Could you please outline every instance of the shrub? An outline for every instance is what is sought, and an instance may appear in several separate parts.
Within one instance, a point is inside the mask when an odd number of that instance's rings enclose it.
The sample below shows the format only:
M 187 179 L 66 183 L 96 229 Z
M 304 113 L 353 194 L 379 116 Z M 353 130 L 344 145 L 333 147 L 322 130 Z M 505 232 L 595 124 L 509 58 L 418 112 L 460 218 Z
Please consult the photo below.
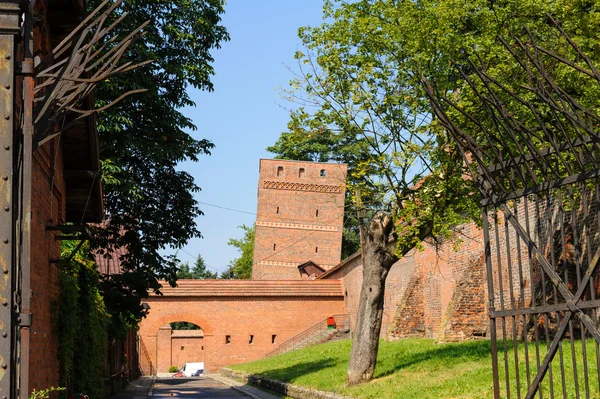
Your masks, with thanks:
M 179 368 L 176 366 L 170 366 L 168 371 L 171 373 L 174 373 L 179 371 Z

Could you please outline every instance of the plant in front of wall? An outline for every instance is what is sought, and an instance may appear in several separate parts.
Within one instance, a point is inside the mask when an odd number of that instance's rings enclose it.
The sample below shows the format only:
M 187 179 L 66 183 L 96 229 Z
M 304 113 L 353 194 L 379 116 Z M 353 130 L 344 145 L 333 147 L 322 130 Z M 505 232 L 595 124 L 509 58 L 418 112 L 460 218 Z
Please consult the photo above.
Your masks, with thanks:
M 56 387 L 52 386 L 50 387 L 45 389 L 37 390 L 34 389 L 29 396 L 29 399 L 48 399 L 51 392 L 58 391 L 63 391 L 67 388 L 63 387 Z
M 86 246 L 72 255 L 77 242 L 65 241 L 63 245 L 63 259 L 69 259 L 61 262 L 60 281 L 59 322 L 57 326 L 59 338 L 60 384 L 67 387 L 68 393 L 77 392 L 83 392 L 94 398 L 104 396 L 104 363 L 108 338 L 108 328 L 110 320 L 110 316 L 106 310 L 104 300 L 98 287 L 99 274 Z

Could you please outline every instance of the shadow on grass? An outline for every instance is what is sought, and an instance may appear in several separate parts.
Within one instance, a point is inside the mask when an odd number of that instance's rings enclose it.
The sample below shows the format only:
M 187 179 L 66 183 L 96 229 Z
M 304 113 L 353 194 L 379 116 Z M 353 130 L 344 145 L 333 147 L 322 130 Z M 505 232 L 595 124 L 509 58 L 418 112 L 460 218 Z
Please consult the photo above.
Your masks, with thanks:
M 292 382 L 296 379 L 319 371 L 326 368 L 334 367 L 340 363 L 334 358 L 329 357 L 313 361 L 298 363 L 287 367 L 275 368 L 258 373 L 261 376 L 281 381 Z
M 479 360 L 490 357 L 491 351 L 491 345 L 489 341 L 474 341 L 470 342 L 464 342 L 459 345 L 451 344 L 441 344 L 432 349 L 407 355 L 401 355 L 400 361 L 393 365 L 390 369 L 384 364 L 379 364 L 376 369 L 375 378 L 380 378 L 388 376 L 402 369 L 422 363 L 433 362 L 444 365 L 448 367 L 469 360 Z M 376 372 L 378 367 L 381 372 Z

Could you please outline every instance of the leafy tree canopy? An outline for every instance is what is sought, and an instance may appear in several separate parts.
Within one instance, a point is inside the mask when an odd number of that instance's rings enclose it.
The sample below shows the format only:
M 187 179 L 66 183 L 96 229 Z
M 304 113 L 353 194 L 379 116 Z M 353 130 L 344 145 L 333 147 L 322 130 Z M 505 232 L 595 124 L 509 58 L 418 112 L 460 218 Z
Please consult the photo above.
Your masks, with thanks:
M 148 19 L 151 23 L 144 29 L 145 35 L 130 47 L 125 57 L 133 61 L 152 59 L 155 63 L 128 74 L 114 77 L 100 85 L 95 93 L 96 105 L 101 106 L 131 89 L 144 88 L 149 91 L 130 98 L 118 105 L 98 115 L 99 144 L 104 176 L 105 207 L 109 218 L 104 227 L 96 231 L 94 244 L 101 252 L 124 248 L 121 263 L 126 273 L 103 281 L 104 292 L 113 292 L 116 300 L 129 303 L 133 315 L 140 316 L 139 299 L 147 295 L 148 289 L 159 289 L 158 279 L 175 282 L 178 262 L 172 257 L 162 255 L 161 251 L 168 247 L 181 248 L 190 238 L 201 236 L 194 219 L 202 214 L 192 194 L 200 190 L 188 172 L 175 169 L 178 163 L 187 160 L 196 161 L 199 155 L 209 154 L 213 144 L 207 140 L 194 138 L 187 132 L 197 130 L 191 120 L 181 112 L 182 107 L 194 105 L 187 91 L 188 87 L 212 91 L 211 77 L 214 73 L 211 52 L 230 38 L 221 23 L 221 17 L 224 12 L 224 0 L 172 1 L 150 0 L 131 0 L 123 3 L 115 12 L 114 19 L 128 12 L 127 17 L 115 27 L 123 37 Z M 90 7 L 96 7 L 101 0 L 90 0 Z
M 221 278 L 228 279 L 252 279 L 252 274 L 253 254 L 254 248 L 255 230 L 254 226 L 250 227 L 243 225 L 238 227 L 244 231 L 244 236 L 240 239 L 230 239 L 228 245 L 236 247 L 241 254 L 240 257 L 231 261 L 227 269 L 221 274 Z
M 477 0 L 467 3 L 457 0 L 433 1 L 391 0 L 331 1 L 324 2 L 324 22 L 321 26 L 300 28 L 298 33 L 305 47 L 296 53 L 299 69 L 284 96 L 299 106 L 291 115 L 289 128 L 269 150 L 284 158 L 344 162 L 349 165 L 349 197 L 359 190 L 364 207 L 393 212 L 397 224 L 401 224 L 398 254 L 401 255 L 428 236 L 450 237 L 454 225 L 479 216 L 472 185 L 462 177 L 464 172 L 462 160 L 444 131 L 435 121 L 421 82 L 424 76 L 432 82 L 437 93 L 459 99 L 462 106 L 473 108 L 472 93 L 454 66 L 459 65 L 469 73 L 469 60 L 476 63 L 482 62 L 503 80 L 515 85 L 523 82 L 516 64 L 497 39 L 497 35 L 523 37 L 525 24 L 542 40 L 556 41 L 557 35 L 550 26 L 545 13 L 554 15 L 583 47 L 595 54 L 598 42 L 594 35 L 600 22 L 597 1 L 566 0 L 550 2 L 540 0 L 498 1 Z M 572 85 L 571 89 L 597 99 L 597 93 L 587 85 Z M 349 204 L 356 204 L 356 198 L 349 198 Z

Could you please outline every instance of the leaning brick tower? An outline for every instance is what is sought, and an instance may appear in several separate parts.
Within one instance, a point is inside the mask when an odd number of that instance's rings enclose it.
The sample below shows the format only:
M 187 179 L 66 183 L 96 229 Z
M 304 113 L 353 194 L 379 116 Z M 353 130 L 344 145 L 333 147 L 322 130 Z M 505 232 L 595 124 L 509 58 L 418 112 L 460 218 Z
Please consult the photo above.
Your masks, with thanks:
M 326 271 L 340 262 L 347 168 L 346 164 L 339 164 L 267 159 L 261 159 L 259 168 L 258 199 L 253 267 L 253 279 L 277 280 L 288 279 L 300 279 L 301 275 L 298 266 L 310 261 Z

